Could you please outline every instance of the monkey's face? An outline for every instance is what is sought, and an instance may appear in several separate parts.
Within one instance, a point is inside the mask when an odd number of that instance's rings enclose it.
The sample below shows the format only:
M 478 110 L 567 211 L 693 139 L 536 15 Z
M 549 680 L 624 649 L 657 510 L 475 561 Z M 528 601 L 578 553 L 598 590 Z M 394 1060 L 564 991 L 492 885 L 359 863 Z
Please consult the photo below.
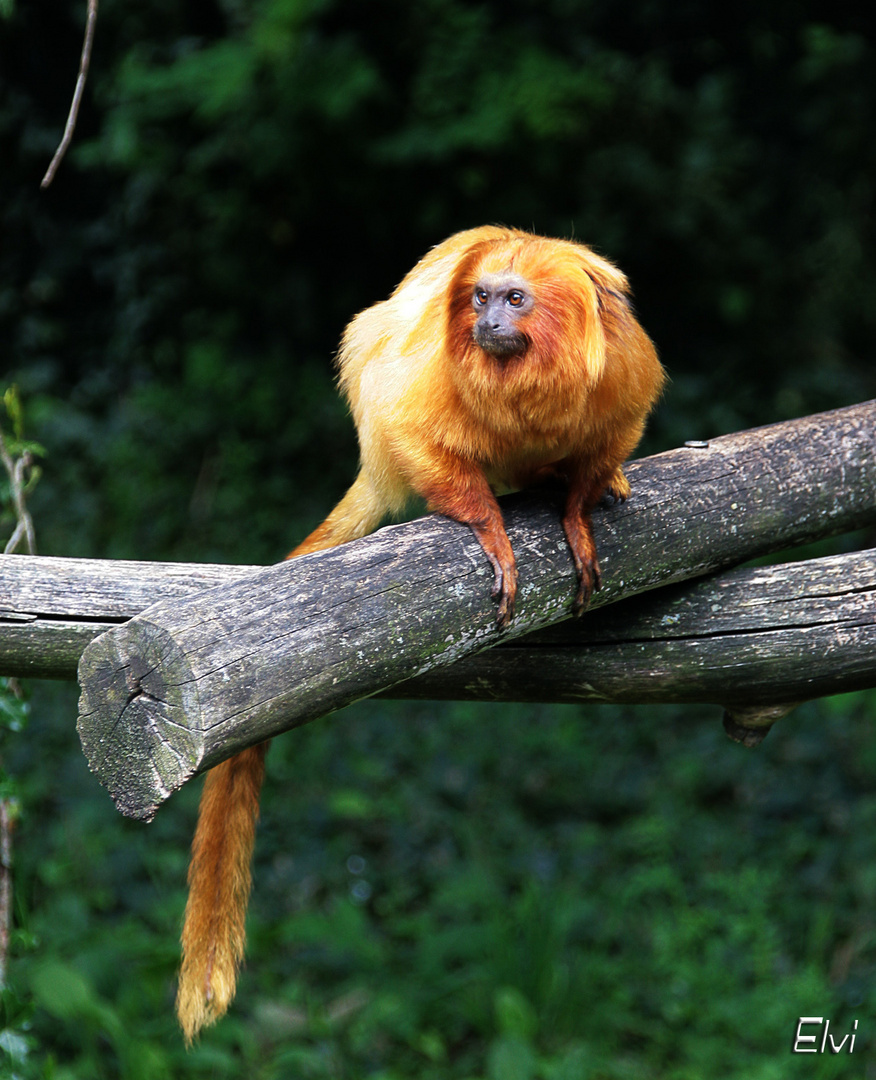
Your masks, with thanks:
M 526 352 L 527 338 L 523 330 L 522 320 L 534 310 L 535 302 L 528 282 L 517 274 L 506 272 L 497 274 L 485 274 L 480 277 L 473 289 L 471 301 L 476 317 L 471 337 L 478 346 L 493 357 L 503 359 Z

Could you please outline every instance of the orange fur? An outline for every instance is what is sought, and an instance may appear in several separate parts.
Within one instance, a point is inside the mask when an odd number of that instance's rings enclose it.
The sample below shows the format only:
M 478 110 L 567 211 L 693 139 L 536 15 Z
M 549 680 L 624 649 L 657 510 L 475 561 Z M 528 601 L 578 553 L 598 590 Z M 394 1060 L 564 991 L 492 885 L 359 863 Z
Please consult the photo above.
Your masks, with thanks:
M 177 998 L 177 1013 L 188 1044 L 204 1025 L 211 1024 L 224 1014 L 235 992 L 237 972 L 245 949 L 245 915 L 251 884 L 250 866 L 267 743 L 247 749 L 222 763 L 207 773 L 201 800 L 188 877 L 190 888 L 182 936 L 183 956 Z
M 356 484 L 385 512 L 400 511 L 411 492 L 426 497 L 429 508 L 471 525 L 495 571 L 500 623 L 511 619 L 516 591 L 516 571 L 494 490 L 527 487 L 549 472 L 567 481 L 569 491 L 564 524 L 580 581 L 574 609 L 581 610 L 600 580 L 588 515 L 607 489 L 620 500 L 630 492 L 621 465 L 640 440 L 646 417 L 663 387 L 664 375 L 653 346 L 629 308 L 627 279 L 617 268 L 582 245 L 489 226 L 456 234 L 431 251 L 404 279 L 389 299 L 357 315 L 345 333 L 339 359 L 341 385 L 350 402 L 360 439 L 361 470 Z M 519 321 L 528 343 L 523 354 L 499 362 L 473 342 L 472 289 L 483 275 L 512 272 L 529 282 L 536 307 Z
M 360 441 L 361 467 L 353 486 L 325 521 L 289 557 L 327 548 L 367 534 L 388 514 L 401 511 L 411 495 L 424 496 L 429 508 L 471 526 L 493 568 L 500 626 L 512 619 L 518 573 L 494 490 L 527 487 L 550 475 L 565 481 L 568 491 L 563 521 L 579 582 L 573 610 L 580 613 L 601 579 L 589 514 L 606 491 L 620 502 L 630 494 L 622 464 L 640 440 L 646 418 L 662 388 L 665 377 L 652 344 L 629 308 L 627 279 L 616 267 L 580 244 L 489 226 L 458 233 L 431 250 L 407 275 L 390 297 L 355 316 L 345 332 L 339 355 L 340 385 L 350 404 Z M 193 850 L 178 1009 L 187 1040 L 226 1010 L 243 950 L 250 861 L 263 757 L 255 747 L 218 766 L 207 777 Z M 499 359 L 474 342 L 473 292 L 479 281 L 510 274 L 526 282 L 535 305 L 518 319 L 527 345 L 520 353 Z

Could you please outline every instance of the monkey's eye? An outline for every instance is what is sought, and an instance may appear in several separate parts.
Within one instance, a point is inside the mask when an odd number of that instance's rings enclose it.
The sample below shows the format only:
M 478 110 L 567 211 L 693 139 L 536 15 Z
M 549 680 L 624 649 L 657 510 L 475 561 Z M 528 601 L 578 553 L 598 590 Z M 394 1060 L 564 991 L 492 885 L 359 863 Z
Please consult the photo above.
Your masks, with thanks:
M 508 304 L 513 307 L 519 307 L 524 303 L 525 297 L 523 292 L 518 290 L 512 290 L 508 295 L 506 299 Z
M 480 288 L 476 288 L 474 291 L 474 297 L 475 303 L 482 306 L 487 303 L 488 297 L 486 291 Z

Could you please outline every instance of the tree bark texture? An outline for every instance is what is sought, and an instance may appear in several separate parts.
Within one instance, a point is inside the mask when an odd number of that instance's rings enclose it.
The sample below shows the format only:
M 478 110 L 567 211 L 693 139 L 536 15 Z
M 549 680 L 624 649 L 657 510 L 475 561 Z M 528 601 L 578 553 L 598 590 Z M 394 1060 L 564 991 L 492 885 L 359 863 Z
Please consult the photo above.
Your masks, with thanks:
M 125 814 L 149 819 L 161 801 L 190 777 L 242 748 L 337 708 L 567 617 L 576 584 L 555 500 L 525 494 L 503 503 L 509 536 L 518 561 L 520 584 L 517 614 L 509 630 L 497 631 L 490 593 L 492 570 L 469 529 L 437 516 L 382 530 L 366 539 L 271 567 L 187 599 L 159 603 L 91 642 L 80 663 L 80 735 L 87 759 Z M 876 403 L 870 403 L 738 434 L 659 455 L 627 467 L 634 495 L 625 505 L 596 512 L 594 530 L 605 586 L 593 599 L 592 608 L 763 554 L 876 522 Z M 732 674 L 719 696 L 735 687 Z M 646 658 L 641 679 L 649 678 Z
M 147 607 L 163 600 L 173 602 L 201 593 L 208 589 L 243 581 L 264 567 L 61 558 L 44 556 L 0 555 L 0 674 L 21 677 L 75 679 L 83 650 L 95 637 L 137 615 Z
M 680 584 L 617 603 L 592 618 L 569 620 L 456 662 L 450 669 L 434 669 L 384 692 L 383 697 L 406 698 L 550 702 L 627 703 L 720 703 L 732 712 L 745 713 L 749 708 L 787 704 L 826 695 L 876 686 L 876 551 L 868 550 L 808 561 L 732 570 L 691 583 Z

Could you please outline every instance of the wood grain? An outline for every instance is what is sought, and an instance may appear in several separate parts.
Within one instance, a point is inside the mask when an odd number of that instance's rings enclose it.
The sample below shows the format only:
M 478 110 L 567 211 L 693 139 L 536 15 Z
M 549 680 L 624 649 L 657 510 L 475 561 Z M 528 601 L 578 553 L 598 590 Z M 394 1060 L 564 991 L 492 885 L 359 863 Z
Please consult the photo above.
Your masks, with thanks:
M 448 669 L 435 669 L 384 693 L 397 698 L 554 702 L 635 703 L 687 702 L 720 704 L 741 715 L 751 706 L 783 705 L 829 694 L 876 686 L 876 551 L 868 550 L 801 562 L 732 570 L 695 582 L 670 587 L 618 603 L 590 617 L 567 621 L 514 642 L 462 659 Z
M 124 813 L 148 819 L 166 796 L 197 772 L 241 749 L 341 706 L 566 618 L 576 587 L 555 501 L 525 494 L 502 504 L 521 580 L 517 616 L 508 631 L 498 632 L 490 592 L 492 572 L 469 529 L 437 516 L 385 529 L 366 539 L 246 575 L 242 580 L 181 599 L 161 602 L 94 640 L 84 651 L 80 667 L 80 735 L 87 758 Z M 706 446 L 675 450 L 628 466 L 633 496 L 626 504 L 594 514 L 594 529 L 605 582 L 592 607 L 691 578 L 763 553 L 876 523 L 876 403 L 870 403 L 714 440 Z M 739 683 L 731 670 L 716 691 L 721 701 Z

